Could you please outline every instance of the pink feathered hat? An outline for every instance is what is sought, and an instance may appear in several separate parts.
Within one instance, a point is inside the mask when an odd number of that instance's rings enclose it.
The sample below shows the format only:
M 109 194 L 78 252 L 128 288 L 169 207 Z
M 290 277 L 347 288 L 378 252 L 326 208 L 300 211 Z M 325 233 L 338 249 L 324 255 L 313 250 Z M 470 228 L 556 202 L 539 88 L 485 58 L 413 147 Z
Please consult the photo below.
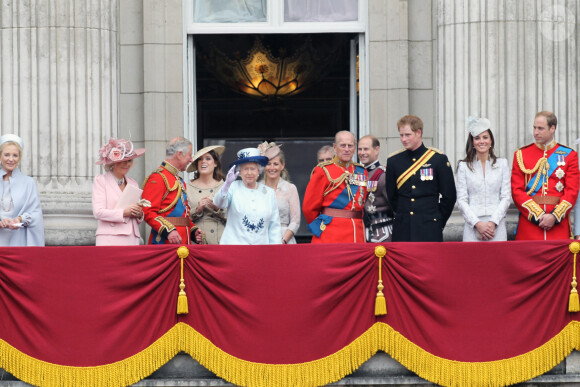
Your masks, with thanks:
M 110 138 L 108 143 L 103 146 L 99 151 L 98 156 L 99 158 L 96 164 L 101 165 L 106 165 L 110 164 L 134 159 L 141 156 L 146 152 L 145 148 L 139 148 L 135 149 L 133 144 L 130 140 Z

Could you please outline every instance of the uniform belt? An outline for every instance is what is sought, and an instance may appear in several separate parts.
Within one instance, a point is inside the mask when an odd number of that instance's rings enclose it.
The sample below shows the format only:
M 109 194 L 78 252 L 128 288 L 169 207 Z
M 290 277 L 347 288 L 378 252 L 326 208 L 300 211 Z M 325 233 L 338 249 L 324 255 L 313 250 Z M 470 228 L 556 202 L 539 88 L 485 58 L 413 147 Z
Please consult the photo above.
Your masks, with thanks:
M 560 197 L 554 196 L 542 196 L 536 195 L 531 198 L 538 204 L 543 205 L 555 205 L 559 204 L 560 200 Z
M 166 217 L 165 219 L 175 226 L 178 227 L 188 227 L 191 225 L 190 220 L 189 218 L 183 217 Z
M 323 207 L 321 212 L 322 214 L 334 217 L 354 219 L 362 219 L 362 211 L 352 211 L 348 210 L 338 209 L 327 207 Z

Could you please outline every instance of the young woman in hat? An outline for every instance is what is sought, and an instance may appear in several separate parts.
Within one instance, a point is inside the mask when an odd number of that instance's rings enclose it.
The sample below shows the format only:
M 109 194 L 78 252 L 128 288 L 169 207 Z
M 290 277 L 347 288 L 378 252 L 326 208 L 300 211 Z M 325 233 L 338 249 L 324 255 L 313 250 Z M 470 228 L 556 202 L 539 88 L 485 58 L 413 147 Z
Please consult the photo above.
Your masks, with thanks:
M 224 184 L 214 198 L 214 205 L 227 210 L 227 223 L 219 244 L 240 245 L 273 244 L 281 244 L 281 232 L 278 208 L 275 192 L 258 181 L 259 176 L 268 161 L 267 157 L 261 155 L 257 148 L 244 148 L 237 153 L 238 160 L 234 162 L 228 173 Z M 241 181 L 236 181 L 239 174 Z
M 505 220 L 506 213 L 511 201 L 510 171 L 507 159 L 495 157 L 494 148 L 494 138 L 490 128 L 491 124 L 487 118 L 469 117 L 467 126 L 469 133 L 466 145 L 466 157 L 459 163 L 457 171 L 457 199 L 458 207 L 465 220 L 463 241 L 507 241 L 507 234 Z
M 282 244 L 296 244 L 295 235 L 300 226 L 301 207 L 298 192 L 296 186 L 289 181 L 289 174 L 285 167 L 285 156 L 279 145 L 272 142 L 270 143 L 264 142 L 258 146 L 262 155 L 266 156 L 269 160 L 265 168 L 263 183 L 275 191 L 277 200 L 281 226 L 282 240 Z
M 142 205 L 136 202 L 123 208 L 117 208 L 117 204 L 123 192 L 128 186 L 139 187 L 135 180 L 127 176 L 135 158 L 142 156 L 145 152 L 144 148 L 135 149 L 130 140 L 112 138 L 99 151 L 99 159 L 95 164 L 104 165 L 106 173 L 95 176 L 92 194 L 92 201 L 93 213 L 98 222 L 96 233 L 96 246 L 113 245 L 140 245 L 140 236 L 139 225 L 143 219 Z
M 215 195 L 224 184 L 224 175 L 221 169 L 221 162 L 220 158 L 226 147 L 217 145 L 213 145 L 204 148 L 198 151 L 193 157 L 193 161 L 187 169 L 187 172 L 195 172 L 195 178 L 187 183 L 187 195 L 191 211 L 191 218 L 195 225 L 205 232 L 206 244 L 218 244 L 225 227 L 226 221 L 226 217 L 225 210 L 219 208 L 212 202 Z
M 18 167 L 22 156 L 23 142 L 21 138 L 13 134 L 7 134 L 0 137 L 0 158 L 2 182 L 0 186 L 0 246 L 44 246 L 45 242 L 44 236 L 43 215 L 35 181 L 30 177 L 23 174 Z

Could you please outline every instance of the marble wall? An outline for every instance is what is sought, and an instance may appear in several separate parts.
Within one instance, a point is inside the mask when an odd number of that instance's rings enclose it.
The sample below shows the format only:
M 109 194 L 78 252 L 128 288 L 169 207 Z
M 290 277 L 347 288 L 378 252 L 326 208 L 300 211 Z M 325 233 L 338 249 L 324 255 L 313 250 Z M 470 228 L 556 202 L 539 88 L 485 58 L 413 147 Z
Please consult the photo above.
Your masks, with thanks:
M 86 244 L 94 240 L 95 225 L 90 204 L 90 189 L 93 178 L 101 170 L 95 164 L 97 151 L 104 140 L 117 132 L 118 108 L 118 25 L 117 0 L 1 0 L 0 33 L 0 124 L 2 133 L 16 133 L 24 139 L 24 150 L 21 168 L 24 173 L 32 176 L 37 180 L 45 217 L 47 244 Z

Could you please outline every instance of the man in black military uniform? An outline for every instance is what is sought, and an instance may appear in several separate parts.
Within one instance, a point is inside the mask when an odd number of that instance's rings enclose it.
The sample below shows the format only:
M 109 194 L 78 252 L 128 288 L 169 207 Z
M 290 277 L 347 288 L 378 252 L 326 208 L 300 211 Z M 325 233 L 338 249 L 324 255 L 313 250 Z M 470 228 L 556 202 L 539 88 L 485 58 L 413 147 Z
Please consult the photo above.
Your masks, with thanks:
M 425 147 L 422 140 L 423 122 L 418 116 L 408 115 L 401 118 L 397 124 L 400 137 L 404 149 L 391 155 L 387 160 L 386 175 L 386 189 L 388 197 L 395 214 L 392 241 L 443 241 L 443 229 L 452 212 L 456 199 L 456 191 L 452 168 L 446 155 L 435 149 Z

